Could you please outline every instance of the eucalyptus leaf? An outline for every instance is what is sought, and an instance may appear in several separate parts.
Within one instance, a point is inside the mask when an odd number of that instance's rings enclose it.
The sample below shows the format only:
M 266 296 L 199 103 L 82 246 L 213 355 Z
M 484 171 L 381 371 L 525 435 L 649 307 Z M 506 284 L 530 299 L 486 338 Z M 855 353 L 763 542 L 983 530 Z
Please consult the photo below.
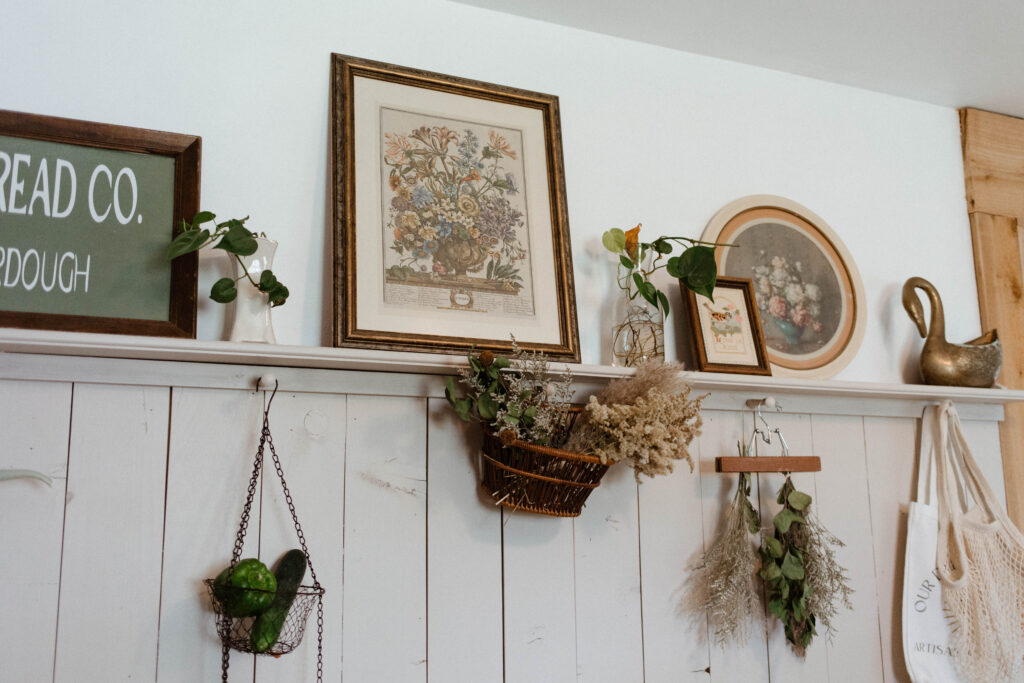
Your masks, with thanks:
M 769 609 L 771 613 L 781 620 L 784 620 L 786 615 L 786 608 L 785 601 L 781 599 L 776 599 L 769 602 Z
M 787 578 L 793 580 L 799 580 L 803 579 L 805 575 L 804 568 L 800 560 L 790 553 L 786 553 L 782 561 L 781 570 L 782 574 Z
M 488 393 L 481 393 L 478 399 L 477 408 L 481 418 L 488 421 L 493 420 L 496 416 L 499 407 L 493 396 Z
M 765 538 L 765 546 L 772 558 L 780 558 L 784 555 L 784 550 L 781 542 L 777 539 L 773 537 Z
M 802 511 L 808 507 L 812 502 L 812 498 L 807 494 L 797 490 L 793 490 L 788 496 L 789 505 L 796 510 Z
M 791 510 L 784 508 L 775 517 L 773 521 L 775 528 L 782 534 L 788 533 L 793 522 L 804 523 L 804 518 Z
M 767 562 L 762 568 L 759 573 L 762 578 L 767 581 L 771 581 L 780 577 L 782 573 L 779 565 L 773 562 Z

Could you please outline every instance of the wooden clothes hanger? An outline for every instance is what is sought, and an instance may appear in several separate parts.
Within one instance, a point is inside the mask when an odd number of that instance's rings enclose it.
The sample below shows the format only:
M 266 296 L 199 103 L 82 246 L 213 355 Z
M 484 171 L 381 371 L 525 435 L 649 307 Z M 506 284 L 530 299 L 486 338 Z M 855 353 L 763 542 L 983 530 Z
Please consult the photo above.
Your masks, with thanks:
M 773 434 L 777 436 L 782 449 L 782 456 L 720 456 L 715 458 L 715 471 L 720 473 L 817 472 L 822 470 L 819 456 L 791 456 L 787 443 L 779 427 L 772 428 L 761 413 L 762 406 L 782 410 L 773 397 L 767 397 L 763 399 L 752 399 L 747 401 L 747 405 L 755 410 L 754 427 L 744 453 L 752 453 L 756 438 L 760 436 L 763 443 L 770 445 L 773 439 Z

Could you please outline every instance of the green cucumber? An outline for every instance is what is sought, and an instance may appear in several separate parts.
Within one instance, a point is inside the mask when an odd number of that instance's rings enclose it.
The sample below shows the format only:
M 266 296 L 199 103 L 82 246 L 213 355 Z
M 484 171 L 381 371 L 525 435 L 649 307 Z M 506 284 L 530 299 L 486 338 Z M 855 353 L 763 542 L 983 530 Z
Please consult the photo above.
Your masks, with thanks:
M 255 619 L 251 631 L 250 639 L 254 652 L 261 653 L 269 651 L 277 641 L 286 618 L 305 573 L 307 564 L 305 555 L 302 550 L 294 549 L 285 553 L 279 561 L 274 574 L 277 580 L 277 592 L 271 605 Z

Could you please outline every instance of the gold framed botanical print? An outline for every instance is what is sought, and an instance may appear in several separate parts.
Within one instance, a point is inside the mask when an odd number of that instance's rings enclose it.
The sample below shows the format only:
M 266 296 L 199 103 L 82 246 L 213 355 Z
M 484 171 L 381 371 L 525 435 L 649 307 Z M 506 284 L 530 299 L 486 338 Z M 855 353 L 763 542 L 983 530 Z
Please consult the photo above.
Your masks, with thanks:
M 335 54 L 332 58 L 332 140 L 334 235 L 334 344 L 345 346 L 452 353 L 476 348 L 509 351 L 513 336 L 522 349 L 544 351 L 550 358 L 580 361 L 557 97 Z

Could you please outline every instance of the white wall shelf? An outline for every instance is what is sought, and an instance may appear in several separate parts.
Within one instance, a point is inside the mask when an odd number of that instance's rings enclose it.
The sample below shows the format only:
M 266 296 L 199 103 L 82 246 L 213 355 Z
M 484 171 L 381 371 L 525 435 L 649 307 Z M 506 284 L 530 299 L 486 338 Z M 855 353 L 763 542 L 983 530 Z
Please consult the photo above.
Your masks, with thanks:
M 366 371 L 420 375 L 452 375 L 464 364 L 464 357 L 438 354 L 243 343 L 119 335 L 28 330 L 0 328 L 0 351 L 11 354 L 57 355 L 95 358 L 164 361 L 303 369 Z M 811 400 L 850 401 L 876 400 L 921 403 L 949 399 L 961 404 L 999 405 L 1024 401 L 1024 391 L 1016 390 L 817 380 L 710 373 L 688 372 L 687 377 L 696 390 L 748 395 L 779 395 Z M 602 384 L 608 380 L 628 375 L 631 369 L 600 365 L 568 364 L 578 383 L 586 385 Z M 3 361 L 4 374 L 10 376 L 12 367 L 19 365 L 17 357 L 7 356 Z

